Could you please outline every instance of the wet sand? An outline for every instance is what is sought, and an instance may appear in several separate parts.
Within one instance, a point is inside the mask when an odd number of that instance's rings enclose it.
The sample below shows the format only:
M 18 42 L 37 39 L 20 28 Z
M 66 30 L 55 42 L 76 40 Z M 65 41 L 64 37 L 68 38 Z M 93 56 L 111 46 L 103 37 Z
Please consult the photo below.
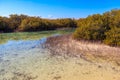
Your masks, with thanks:
M 59 55 L 51 55 L 51 51 L 50 50 L 46 48 L 41 48 L 43 47 L 39 44 L 42 43 L 46 40 L 44 39 L 43 41 L 39 40 L 33 41 L 35 40 L 29 41 L 16 41 L 18 42 L 12 41 L 12 43 L 8 43 L 3 45 L 0 45 L 1 52 L 0 53 L 0 80 L 119 80 L 120 78 L 120 68 L 107 62 L 99 62 L 101 63 L 95 62 L 91 62 L 79 57 L 76 57 L 64 55 L 65 56 Z M 11 47 L 6 47 L 6 45 L 9 46 L 13 46 Z

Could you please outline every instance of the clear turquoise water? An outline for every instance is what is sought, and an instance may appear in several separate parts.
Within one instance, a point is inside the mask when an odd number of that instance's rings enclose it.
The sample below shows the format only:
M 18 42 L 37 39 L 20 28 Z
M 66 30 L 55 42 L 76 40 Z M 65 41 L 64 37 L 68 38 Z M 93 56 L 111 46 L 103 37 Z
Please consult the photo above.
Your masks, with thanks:
M 33 78 L 37 75 L 35 74 L 37 73 L 33 74 L 33 70 L 31 72 L 31 68 L 32 69 L 36 69 L 36 67 L 40 67 L 41 65 L 41 64 L 45 63 L 46 59 L 51 56 L 48 56 L 50 52 L 46 49 L 44 49 L 42 48 L 42 44 L 45 42 L 47 37 L 50 36 L 54 36 L 62 34 L 67 34 L 72 32 L 70 31 L 67 32 L 63 31 L 53 31 L 47 32 L 48 31 L 44 32 L 40 32 L 26 33 L 13 33 L 1 34 L 0 37 L 1 35 L 0 41 L 4 43 L 0 44 L 0 80 L 30 80 L 26 78 L 33 77 Z M 40 68 L 37 69 L 40 70 Z M 31 80 L 33 80 L 32 78 Z M 33 75 L 30 75 L 31 74 Z
M 49 50 L 43 48 L 42 45 L 46 40 L 47 37 L 50 36 L 55 36 L 59 34 L 67 34 L 72 32 L 67 31 L 69 32 L 61 31 L 63 32 L 58 31 L 59 32 L 55 31 L 48 33 L 50 32 L 25 33 L 14 33 L 0 34 L 0 40 L 2 44 L 0 44 L 0 80 L 100 80 L 119 80 L 120 78 L 120 71 L 118 72 L 114 71 L 109 64 L 105 64 L 100 68 L 98 68 L 98 65 L 103 65 L 98 63 L 96 64 L 94 64 L 86 61 L 80 58 L 70 57 L 66 56 L 66 58 L 65 58 L 61 56 L 51 56 Z M 102 75 L 104 76 L 101 76 Z

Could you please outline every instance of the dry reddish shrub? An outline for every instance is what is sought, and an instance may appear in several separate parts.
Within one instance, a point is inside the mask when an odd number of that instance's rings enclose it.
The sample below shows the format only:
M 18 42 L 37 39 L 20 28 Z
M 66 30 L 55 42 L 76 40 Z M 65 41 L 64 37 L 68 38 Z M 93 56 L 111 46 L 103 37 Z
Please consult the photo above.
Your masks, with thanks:
M 83 58 L 87 60 L 96 60 L 100 59 L 105 60 L 110 62 L 114 62 L 118 64 L 116 65 L 120 65 L 120 48 L 116 47 L 110 47 L 110 46 L 95 42 L 82 41 L 82 40 L 80 41 L 74 40 L 71 35 L 60 35 L 62 36 L 49 37 L 46 42 L 45 45 L 45 47 L 49 49 L 50 50 L 52 55 L 60 55 L 64 56 L 68 55 L 71 56 L 75 56 Z

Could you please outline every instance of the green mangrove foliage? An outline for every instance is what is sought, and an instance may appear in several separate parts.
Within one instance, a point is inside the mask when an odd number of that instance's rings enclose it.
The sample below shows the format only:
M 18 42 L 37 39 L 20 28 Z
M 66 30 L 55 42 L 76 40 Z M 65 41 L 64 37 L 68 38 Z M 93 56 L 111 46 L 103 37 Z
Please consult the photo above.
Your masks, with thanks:
M 0 32 L 17 32 L 21 31 L 21 32 L 25 31 L 23 32 L 28 31 L 26 32 L 33 31 L 40 31 L 49 30 L 53 30 L 61 28 L 75 28 L 76 26 L 76 20 L 74 19 L 69 18 L 55 19 L 45 19 L 38 17 L 33 17 L 25 15 L 21 15 L 13 14 L 8 17 L 0 17 Z
M 89 16 L 86 18 L 80 19 L 77 21 L 77 25 L 78 27 L 75 32 L 74 34 L 74 38 L 79 39 L 89 40 L 96 41 L 101 41 L 105 43 L 106 44 L 108 44 L 114 46 L 120 46 L 120 10 L 111 10 L 110 12 L 106 12 L 101 15 L 100 14 L 96 14 Z
M 0 33 L 3 32 L 3 33 L 6 32 L 29 32 L 36 31 L 53 30 L 60 29 L 71 28 L 75 28 L 77 27 L 76 31 L 74 32 L 73 37 L 76 39 L 89 40 L 96 41 L 100 41 L 106 44 L 108 44 L 114 46 L 120 46 L 120 10 L 116 9 L 115 9 L 108 12 L 106 12 L 102 14 L 95 14 L 91 15 L 86 18 L 74 19 L 69 18 L 51 19 L 44 19 L 40 17 L 33 17 L 25 15 L 21 15 L 13 14 L 8 17 L 0 17 Z

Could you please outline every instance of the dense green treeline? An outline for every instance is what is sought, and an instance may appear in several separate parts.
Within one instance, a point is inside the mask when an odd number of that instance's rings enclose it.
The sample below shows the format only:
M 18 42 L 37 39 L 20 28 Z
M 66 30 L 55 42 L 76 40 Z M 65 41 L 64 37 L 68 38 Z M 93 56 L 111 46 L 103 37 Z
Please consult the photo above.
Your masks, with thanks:
M 108 12 L 106 12 L 102 14 L 95 14 L 91 15 L 86 18 L 74 19 L 69 18 L 51 19 L 45 19 L 38 17 L 33 17 L 25 15 L 16 15 L 18 14 L 11 15 L 8 17 L 0 17 L 0 32 L 20 32 L 18 31 L 24 32 L 41 31 L 48 30 L 52 30 L 68 28 L 77 28 L 73 35 L 74 38 L 80 40 L 80 39 L 84 40 L 99 41 L 100 41 L 106 44 L 114 46 L 120 46 L 120 10 L 116 9 L 115 9 Z
M 102 14 L 96 14 L 89 16 L 86 18 L 80 19 L 77 21 L 77 25 L 78 27 L 75 32 L 74 34 L 74 38 L 79 39 L 89 40 L 96 41 L 100 41 L 105 43 L 106 44 L 114 46 L 120 46 L 120 10 L 111 10 L 110 12 L 106 12 Z
M 69 18 L 57 19 L 45 19 L 38 17 L 33 17 L 25 15 L 21 15 L 13 14 L 13 15 L 8 16 L 10 17 L 0 17 L 0 32 L 9 32 L 24 31 L 28 31 L 26 32 L 33 31 L 38 31 L 49 30 L 53 30 L 61 28 L 75 28 L 76 26 L 76 20 L 74 19 Z

